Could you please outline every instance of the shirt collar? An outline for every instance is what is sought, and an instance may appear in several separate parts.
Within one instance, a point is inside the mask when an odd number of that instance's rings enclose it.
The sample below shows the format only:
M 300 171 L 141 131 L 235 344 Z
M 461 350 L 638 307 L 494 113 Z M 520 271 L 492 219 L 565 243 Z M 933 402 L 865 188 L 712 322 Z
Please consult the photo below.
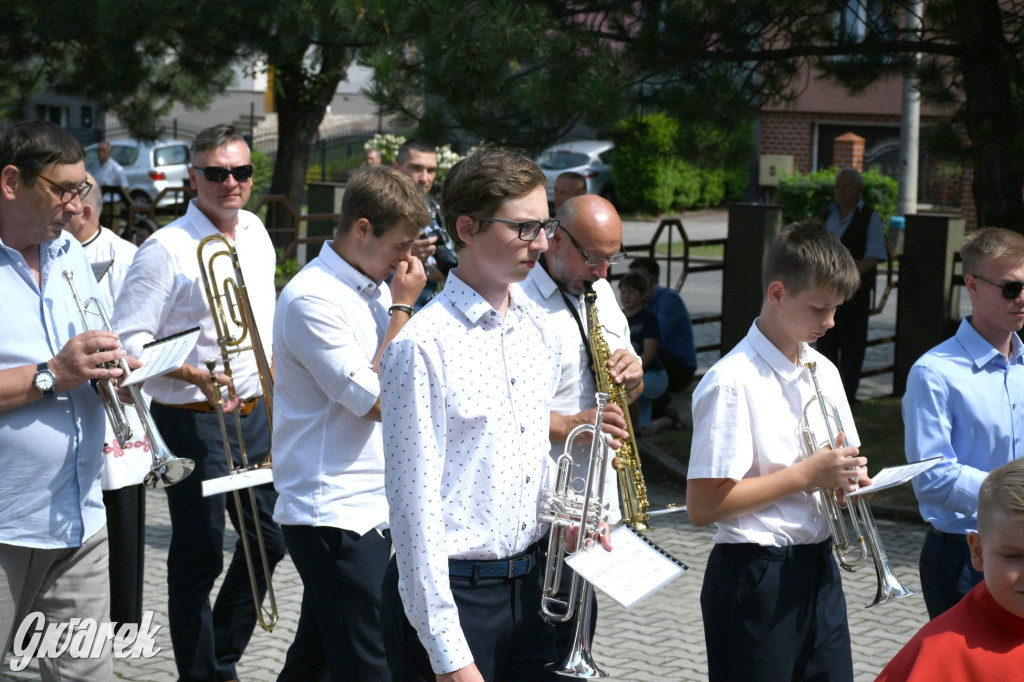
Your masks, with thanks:
M 525 298 L 518 286 L 513 285 L 509 286 L 510 297 L 508 311 L 513 315 L 506 315 L 504 320 L 492 306 L 477 292 L 459 278 L 456 270 L 452 270 L 449 274 L 444 288 L 440 294 L 450 301 L 452 306 L 464 316 L 471 325 L 478 325 L 485 321 L 493 321 L 496 326 L 509 325 L 522 314 L 524 307 L 518 302 Z
M 970 323 L 970 316 L 963 319 L 956 333 L 957 340 L 971 358 L 976 368 L 981 368 L 993 360 L 1000 358 L 1005 359 L 1001 352 L 992 346 Z M 1012 333 L 1009 364 L 1024 364 L 1024 351 L 1020 339 L 1016 333 Z
M 380 296 L 380 283 L 376 282 L 359 271 L 345 260 L 332 248 L 333 240 L 323 243 L 319 256 L 325 267 L 333 273 L 337 278 L 368 299 L 374 299 Z
M 805 343 L 800 343 L 800 351 L 799 364 L 795 365 L 761 332 L 757 325 L 758 317 L 752 324 L 748 336 L 751 344 L 757 354 L 779 375 L 788 382 L 796 381 L 805 368 L 804 366 L 808 360 L 809 345 Z
M 547 271 L 546 267 L 533 268 L 529 275 L 538 291 L 545 300 L 549 299 L 553 296 L 559 294 L 559 287 Z
M 235 229 L 236 239 L 232 240 L 221 232 L 199 208 L 197 203 L 197 199 L 192 199 L 189 204 L 186 215 L 190 218 L 190 224 L 201 239 L 202 238 L 214 234 L 218 234 L 223 236 L 233 242 L 237 242 L 237 238 L 238 234 L 249 229 L 248 221 L 242 219 L 243 210 L 239 210 Z

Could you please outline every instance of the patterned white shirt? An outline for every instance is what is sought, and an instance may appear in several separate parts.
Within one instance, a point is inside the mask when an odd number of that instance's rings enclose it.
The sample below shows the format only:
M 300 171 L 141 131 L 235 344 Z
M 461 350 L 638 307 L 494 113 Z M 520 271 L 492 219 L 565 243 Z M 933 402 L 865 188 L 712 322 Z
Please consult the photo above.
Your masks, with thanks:
M 380 423 L 363 417 L 375 404 L 380 391 L 378 376 L 371 365 L 389 324 L 388 309 L 392 301 L 387 284 L 374 282 L 341 258 L 328 242 L 324 244 L 319 255 L 298 273 L 282 291 L 274 320 L 275 394 L 273 422 L 274 484 L 279 494 L 273 518 L 280 524 L 337 527 L 363 534 L 375 527 L 387 528 L 387 503 L 384 493 L 384 462 Z
M 860 443 L 839 374 L 834 365 L 807 344 L 801 344 L 800 365 L 795 365 L 761 333 L 755 320 L 745 338 L 706 373 L 693 395 L 693 419 L 694 429 L 688 479 L 703 478 L 741 480 L 778 471 L 795 463 L 806 454 L 800 431 L 804 408 L 816 394 L 806 363 L 814 361 L 823 395 L 835 404 L 850 446 Z M 764 546 L 786 546 L 821 542 L 830 535 L 820 493 L 803 491 L 783 498 L 755 512 L 718 522 L 714 542 L 719 543 L 752 543 Z M 808 411 L 816 440 L 820 442 L 828 437 L 817 406 Z
M 524 551 L 547 532 L 537 515 L 538 500 L 548 474 L 549 399 L 559 360 L 533 315 L 520 302 L 524 294 L 516 284 L 510 287 L 511 300 L 504 318 L 452 271 L 442 292 L 417 313 L 385 351 L 381 364 L 381 394 L 385 458 L 385 475 L 393 541 L 399 569 L 399 589 L 409 621 L 417 631 L 436 672 L 452 672 L 473 662 L 450 588 L 448 558 L 486 560 L 506 558 Z
M 200 338 L 185 361 L 205 371 L 206 358 L 217 357 L 217 371 L 223 370 L 216 330 L 200 272 L 197 249 L 202 238 L 220 233 L 192 200 L 185 215 L 157 231 L 139 248 L 123 286 L 128 294 L 118 297 L 112 322 L 119 334 L 122 347 L 137 358 L 145 343 L 199 326 Z M 276 300 L 275 283 L 276 253 L 267 231 L 258 217 L 248 211 L 240 210 L 234 241 L 260 337 L 269 363 L 272 353 L 272 324 Z M 183 404 L 207 400 L 199 386 L 162 376 L 147 380 L 146 389 L 155 400 L 168 404 Z M 245 400 L 262 394 L 254 355 L 250 350 L 231 355 L 229 359 L 237 395 Z M 228 257 L 217 257 L 214 266 L 214 277 L 219 281 L 234 274 Z M 220 250 L 219 244 L 210 244 L 203 250 L 206 258 Z

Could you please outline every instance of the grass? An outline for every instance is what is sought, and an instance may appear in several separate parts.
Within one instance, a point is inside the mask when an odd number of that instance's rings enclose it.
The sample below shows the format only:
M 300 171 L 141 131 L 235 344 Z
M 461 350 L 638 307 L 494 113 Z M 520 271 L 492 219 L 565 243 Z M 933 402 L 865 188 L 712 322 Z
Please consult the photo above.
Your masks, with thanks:
M 724 245 L 718 244 L 716 245 L 698 246 L 690 248 L 690 258 L 707 258 L 722 259 L 724 256 Z M 671 256 L 682 257 L 684 253 L 684 245 L 682 241 L 677 241 L 672 244 Z M 658 243 L 655 247 L 656 254 L 661 255 L 669 255 L 668 245 L 664 243 Z
M 906 463 L 904 455 L 904 430 L 901 412 L 901 402 L 899 398 L 883 397 L 863 401 L 853 408 L 853 415 L 862 444 L 860 453 L 868 459 L 869 473 L 876 473 L 883 468 Z M 641 453 L 646 445 L 651 445 L 679 459 L 684 466 L 688 464 L 691 445 L 692 431 L 674 431 L 668 430 L 642 440 L 639 445 Z M 880 506 L 897 509 L 902 518 L 917 519 L 917 503 L 910 482 L 882 491 L 871 502 L 874 509 Z

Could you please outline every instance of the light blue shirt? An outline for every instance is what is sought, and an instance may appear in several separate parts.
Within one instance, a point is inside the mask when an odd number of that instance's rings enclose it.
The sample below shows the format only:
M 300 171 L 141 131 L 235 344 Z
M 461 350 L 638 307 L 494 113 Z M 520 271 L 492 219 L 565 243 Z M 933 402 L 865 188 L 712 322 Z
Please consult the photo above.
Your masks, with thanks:
M 905 428 L 905 448 L 908 461 L 914 462 L 940 455 L 944 460 L 912 481 L 923 519 L 942 532 L 964 534 L 976 529 L 977 499 L 981 484 L 991 470 L 1021 456 L 1024 431 L 1024 356 L 1019 336 L 1012 334 L 1010 362 L 974 329 L 966 318 L 962 321 L 956 335 L 927 352 L 911 368 L 902 405 Z
M 101 490 L 102 451 L 106 420 L 101 400 L 88 382 L 71 391 L 66 391 L 0 413 L 0 543 L 37 548 L 69 548 L 79 546 L 103 527 L 106 521 Z M 99 294 L 84 248 L 68 233 L 64 231 L 58 239 L 40 246 L 41 291 L 21 254 L 0 242 L 0 319 L 4 320 L 4 331 L 0 338 L 0 370 L 50 361 L 71 338 L 83 332 L 83 322 L 62 272 L 71 268 L 80 296 L 85 299 Z
M 887 253 L 885 243 L 885 234 L 881 219 L 877 211 L 872 211 L 868 226 L 864 257 L 874 258 L 879 262 L 887 262 Z M 840 218 L 837 205 L 833 202 L 829 207 L 829 211 L 825 223 L 827 229 L 840 239 L 852 221 L 855 214 L 865 206 L 862 200 L 858 202 L 857 208 L 844 218 Z

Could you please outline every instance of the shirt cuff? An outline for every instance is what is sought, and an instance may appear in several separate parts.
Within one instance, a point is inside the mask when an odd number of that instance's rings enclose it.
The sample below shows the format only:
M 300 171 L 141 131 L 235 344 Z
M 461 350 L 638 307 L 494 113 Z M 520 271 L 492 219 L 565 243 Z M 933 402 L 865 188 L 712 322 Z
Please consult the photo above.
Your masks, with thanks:
M 954 484 L 946 506 L 950 510 L 968 516 L 974 516 L 977 512 L 979 491 L 987 473 L 973 468 L 963 467 Z
M 421 638 L 421 642 L 428 654 L 432 668 L 436 674 L 450 673 L 465 667 L 474 662 L 474 658 L 464 634 L 461 629 L 451 629 L 432 637 Z
M 344 389 L 338 399 L 339 403 L 354 414 L 361 417 L 366 415 L 375 404 L 379 395 L 380 383 L 378 376 L 370 367 L 366 367 L 350 372 Z

